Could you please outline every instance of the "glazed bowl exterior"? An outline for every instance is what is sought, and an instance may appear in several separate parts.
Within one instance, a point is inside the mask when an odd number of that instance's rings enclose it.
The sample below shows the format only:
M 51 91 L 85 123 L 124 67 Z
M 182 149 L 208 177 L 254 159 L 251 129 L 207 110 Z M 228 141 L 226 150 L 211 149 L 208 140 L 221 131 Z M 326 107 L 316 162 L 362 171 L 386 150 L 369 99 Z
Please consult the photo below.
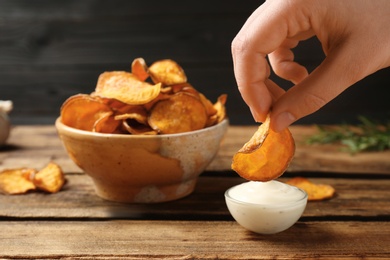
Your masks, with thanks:
M 230 191 L 236 187 L 235 186 L 228 189 L 225 193 L 225 198 L 226 204 L 231 215 L 237 222 L 239 224 L 246 229 L 259 234 L 273 234 L 281 232 L 289 228 L 295 224 L 301 216 L 306 208 L 308 196 L 306 192 L 296 187 L 290 187 L 302 193 L 300 198 L 296 200 L 284 203 L 266 204 L 247 202 L 237 199 L 231 196 Z
M 10 134 L 11 129 L 11 125 L 10 120 L 6 112 L 0 110 L 0 146 L 4 145 L 6 142 Z
M 175 200 L 191 194 L 194 189 L 199 176 L 211 162 L 217 153 L 228 126 L 227 119 L 214 126 L 195 131 L 185 133 L 150 136 L 146 135 L 104 134 L 80 130 L 66 126 L 61 121 L 59 117 L 55 123 L 58 134 L 71 159 L 88 175 L 92 178 L 97 195 L 107 200 L 130 203 L 155 203 Z

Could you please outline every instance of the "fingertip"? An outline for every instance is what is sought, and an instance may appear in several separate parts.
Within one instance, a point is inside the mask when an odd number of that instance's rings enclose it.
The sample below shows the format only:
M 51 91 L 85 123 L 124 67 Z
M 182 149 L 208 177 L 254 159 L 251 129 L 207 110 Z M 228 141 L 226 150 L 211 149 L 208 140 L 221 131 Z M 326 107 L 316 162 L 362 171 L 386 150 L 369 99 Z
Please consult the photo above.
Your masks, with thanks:
M 256 123 L 257 122 L 264 122 L 266 118 L 267 114 L 266 116 L 266 113 L 257 112 L 255 109 L 251 108 L 250 109 L 251 113 Z
M 280 132 L 282 131 L 294 122 L 296 121 L 296 117 L 289 112 L 282 112 L 277 115 L 273 116 L 271 116 L 271 124 L 270 126 L 272 130 L 276 132 Z

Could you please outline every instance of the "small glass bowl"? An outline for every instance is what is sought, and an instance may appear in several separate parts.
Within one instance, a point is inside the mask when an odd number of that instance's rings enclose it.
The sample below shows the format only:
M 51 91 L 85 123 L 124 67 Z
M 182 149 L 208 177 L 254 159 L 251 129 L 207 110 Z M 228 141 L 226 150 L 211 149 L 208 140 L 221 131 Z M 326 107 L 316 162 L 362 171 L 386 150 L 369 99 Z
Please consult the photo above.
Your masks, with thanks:
M 229 212 L 238 223 L 245 228 L 253 232 L 261 234 L 273 234 L 281 232 L 289 228 L 296 223 L 303 213 L 306 207 L 308 197 L 306 192 L 296 187 L 276 181 L 270 181 L 274 184 L 281 185 L 287 185 L 289 189 L 293 189 L 295 192 L 299 193 L 296 199 L 291 200 L 291 196 L 286 195 L 287 201 L 283 202 L 266 203 L 262 202 L 256 203 L 245 201 L 239 198 L 235 198 L 231 191 L 239 186 L 237 185 L 230 188 L 225 192 L 225 199 Z M 247 182 L 240 185 L 248 185 L 252 182 Z

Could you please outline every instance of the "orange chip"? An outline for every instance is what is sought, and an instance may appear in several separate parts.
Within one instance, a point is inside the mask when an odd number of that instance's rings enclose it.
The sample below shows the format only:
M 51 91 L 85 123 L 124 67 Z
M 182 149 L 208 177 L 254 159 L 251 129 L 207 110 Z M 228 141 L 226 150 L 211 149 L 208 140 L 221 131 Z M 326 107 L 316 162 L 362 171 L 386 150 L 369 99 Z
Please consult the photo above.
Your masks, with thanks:
M 173 90 L 174 93 L 183 92 L 185 92 L 194 95 L 194 97 L 200 98 L 199 96 L 200 94 L 193 86 L 188 83 L 185 83 L 183 84 L 172 86 Z
M 287 128 L 279 133 L 273 131 L 270 127 L 270 117 L 268 116 L 265 122 L 260 125 L 258 129 L 249 141 L 233 156 L 232 169 L 236 171 L 240 176 L 248 180 L 255 181 L 269 181 L 275 179 L 284 173 L 293 157 L 295 150 L 295 142 L 290 132 Z
M 214 105 L 215 110 L 216 108 L 217 114 L 216 112 L 217 118 L 217 123 L 221 122 L 222 120 L 226 118 L 226 109 L 225 105 L 227 100 L 227 94 L 223 94 L 219 96 L 217 101 Z
M 177 93 L 183 91 L 183 89 L 189 87 L 189 88 L 193 88 L 192 85 L 187 82 L 183 82 L 185 83 L 176 84 L 168 86 L 171 88 L 172 93 Z
M 308 200 L 311 201 L 316 201 L 328 199 L 333 197 L 335 193 L 335 189 L 332 186 L 324 184 L 317 184 L 313 183 L 307 179 L 302 177 L 295 177 L 286 182 L 286 183 L 296 187 L 300 188 L 305 191 L 308 195 Z
M 147 118 L 148 115 L 147 112 L 144 107 L 140 106 L 136 106 L 138 107 L 134 107 L 130 110 L 123 114 L 119 114 L 115 116 L 115 120 L 128 120 L 126 119 L 136 120 L 138 123 L 146 125 L 148 123 Z
M 145 60 L 142 58 L 138 58 L 134 59 L 131 66 L 131 70 L 132 74 L 136 76 L 140 81 L 144 81 L 149 77 L 148 70 Z
M 109 106 L 112 110 L 116 112 L 123 113 L 128 110 L 135 106 L 140 106 L 138 105 L 133 105 L 127 104 L 115 99 L 109 98 L 104 98 L 97 95 L 96 94 L 94 91 L 91 95 L 99 98 L 103 101 L 102 102 Z
M 16 194 L 22 194 L 28 191 L 37 189 L 32 180 L 34 177 L 35 172 L 36 174 L 36 169 L 22 168 L 18 169 L 11 169 L 5 170 L 0 173 L 0 193 L 11 195 Z
M 41 190 L 46 192 L 53 193 L 57 192 L 61 189 L 65 182 L 65 180 L 63 172 L 59 165 L 53 162 L 50 162 L 46 167 L 42 169 L 37 173 L 35 175 L 33 181 L 36 187 Z
M 61 120 L 65 125 L 79 129 L 88 131 L 92 131 L 96 122 L 103 117 L 105 117 L 107 113 L 110 113 L 111 111 L 110 107 L 103 103 L 99 98 L 88 95 L 82 94 L 77 94 L 67 99 L 64 103 L 61 108 Z
M 156 135 L 158 134 L 157 131 L 153 130 L 148 124 L 144 124 L 140 123 L 135 119 L 127 119 L 122 121 L 123 122 L 123 126 L 130 134 L 141 135 Z
M 155 130 L 162 134 L 168 134 L 192 131 L 204 128 L 207 121 L 207 115 L 206 110 L 202 102 L 197 98 L 190 94 L 183 92 L 179 92 L 179 93 L 172 95 L 169 99 L 161 100 L 154 105 L 150 113 L 148 120 L 150 126 Z
M 164 93 L 160 93 L 155 99 L 151 101 L 146 104 L 143 105 L 144 108 L 148 111 L 150 111 L 154 105 L 158 102 L 162 100 L 169 99 L 172 95 L 173 94 Z
M 209 116 L 206 126 L 211 126 L 217 124 L 226 118 L 226 111 L 225 104 L 227 99 L 227 95 L 226 94 L 222 94 L 224 95 L 219 96 L 217 102 L 214 104 L 212 104 L 212 109 L 207 105 L 205 104 L 206 107 L 208 107 L 208 111 Z M 200 95 L 202 99 L 202 94 L 200 94 Z
M 113 114 L 113 112 L 107 112 L 106 114 L 96 121 L 93 127 L 93 132 L 104 133 L 112 133 L 116 132 L 120 124 L 115 118 Z
M 132 74 L 128 72 L 122 71 L 114 71 L 112 72 L 104 72 L 99 76 L 95 92 L 99 96 L 107 98 L 113 98 L 123 102 L 127 104 L 136 105 L 145 104 L 149 102 L 158 96 L 161 88 L 161 84 L 159 83 L 152 85 L 146 82 L 140 81 L 137 77 Z
M 160 83 L 164 85 L 170 85 L 181 84 L 187 82 L 187 78 L 184 72 L 184 71 L 180 65 L 174 61 L 169 59 L 164 59 L 166 60 L 162 60 L 154 62 L 149 68 L 149 74 L 155 84 Z
M 128 133 L 133 134 L 154 135 L 158 133 L 148 125 L 148 113 L 145 108 L 144 106 L 133 106 L 133 107 L 123 114 L 119 114 L 115 116 L 115 119 L 121 122 L 123 127 Z
M 205 106 L 207 115 L 210 117 L 216 114 L 217 114 L 217 110 L 214 106 L 209 99 L 208 99 L 201 93 L 199 93 L 200 100 L 201 100 L 204 105 Z
M 166 87 L 162 87 L 160 91 L 160 95 L 161 93 L 166 94 L 172 94 L 173 92 L 172 86 L 164 86 Z

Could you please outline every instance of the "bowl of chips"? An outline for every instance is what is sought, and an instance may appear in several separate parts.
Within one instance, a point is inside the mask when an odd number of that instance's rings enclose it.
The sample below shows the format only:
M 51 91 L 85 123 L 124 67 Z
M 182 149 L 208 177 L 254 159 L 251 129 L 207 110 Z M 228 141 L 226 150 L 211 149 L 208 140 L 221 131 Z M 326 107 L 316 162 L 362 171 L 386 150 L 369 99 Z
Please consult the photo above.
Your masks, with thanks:
M 225 108 L 226 96 L 223 94 L 213 103 L 188 83 L 183 70 L 177 63 L 171 60 L 157 61 L 148 68 L 142 57 L 133 61 L 130 72 L 121 71 L 105 72 L 100 75 L 94 92 L 87 94 L 77 94 L 68 98 L 62 105 L 60 115 L 55 124 L 60 138 L 71 159 L 88 175 L 92 178 L 97 195 L 107 200 L 130 203 L 155 203 L 175 200 L 191 194 L 195 188 L 198 177 L 211 162 L 217 153 L 228 126 Z

